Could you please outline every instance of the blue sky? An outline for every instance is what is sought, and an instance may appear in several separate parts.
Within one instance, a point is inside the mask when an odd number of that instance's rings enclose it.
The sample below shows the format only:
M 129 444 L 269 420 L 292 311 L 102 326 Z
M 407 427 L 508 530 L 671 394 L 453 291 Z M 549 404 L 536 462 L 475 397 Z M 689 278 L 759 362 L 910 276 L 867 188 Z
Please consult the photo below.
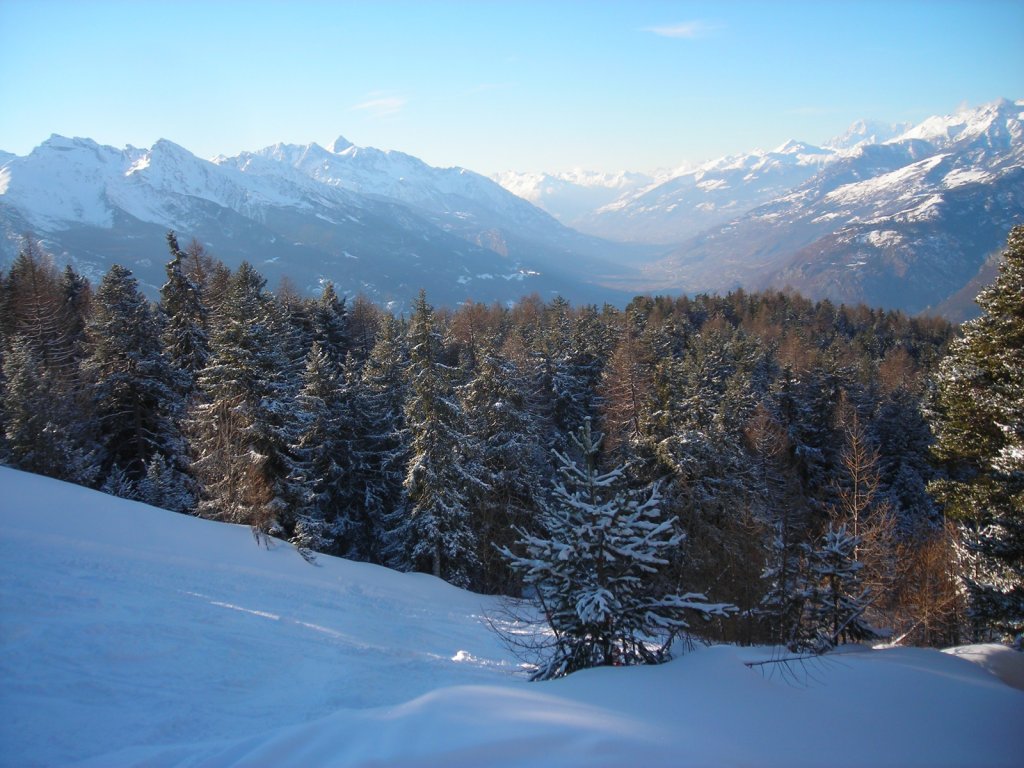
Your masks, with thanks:
M 330 144 L 340 133 L 358 145 L 403 150 L 439 166 L 460 165 L 487 174 L 501 170 L 645 170 L 672 167 L 758 147 L 771 148 L 790 138 L 822 143 L 860 117 L 910 122 L 1001 98 L 1024 98 L 1024 2 L 1020 0 L 943 0 L 724 2 L 545 2 L 482 0 L 475 2 L 182 1 L 0 0 L 0 149 L 24 155 L 52 133 L 90 137 L 104 144 L 149 146 L 159 138 L 168 138 L 207 158 L 281 142 Z

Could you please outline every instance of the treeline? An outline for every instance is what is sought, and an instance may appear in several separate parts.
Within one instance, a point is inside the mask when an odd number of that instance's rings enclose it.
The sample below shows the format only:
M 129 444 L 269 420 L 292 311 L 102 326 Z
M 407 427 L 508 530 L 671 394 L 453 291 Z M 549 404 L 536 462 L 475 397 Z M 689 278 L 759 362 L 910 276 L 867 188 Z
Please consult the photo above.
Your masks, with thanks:
M 538 533 L 556 483 L 555 453 L 573 455 L 572 434 L 589 421 L 605 435 L 594 460 L 605 469 L 619 468 L 635 490 L 658 484 L 662 513 L 675 521 L 669 565 L 656 578 L 738 608 L 691 629 L 716 639 L 797 644 L 806 629 L 808 596 L 836 573 L 821 566 L 841 543 L 858 591 L 858 621 L 891 628 L 903 642 L 942 645 L 957 642 L 969 629 L 958 579 L 955 537 L 926 488 L 935 479 L 927 405 L 932 376 L 955 332 L 944 320 L 807 300 L 791 293 L 733 293 L 723 296 L 637 298 L 624 310 L 529 297 L 510 307 L 469 303 L 455 310 L 433 308 L 422 293 L 408 317 L 396 317 L 359 297 L 349 304 L 327 283 L 318 299 L 303 298 L 286 285 L 272 293 L 251 264 L 231 271 L 194 242 L 184 250 L 171 233 L 166 281 L 154 306 L 127 269 L 114 265 L 95 288 L 68 266 L 62 272 L 30 239 L 0 281 L 0 338 L 3 357 L 2 459 L 6 464 L 192 515 L 251 525 L 255 533 L 290 539 L 310 558 L 321 552 L 435 574 L 455 584 L 482 592 L 518 594 L 524 577 L 500 552 L 514 550 L 524 531 Z M 847 543 L 826 539 L 842 529 Z

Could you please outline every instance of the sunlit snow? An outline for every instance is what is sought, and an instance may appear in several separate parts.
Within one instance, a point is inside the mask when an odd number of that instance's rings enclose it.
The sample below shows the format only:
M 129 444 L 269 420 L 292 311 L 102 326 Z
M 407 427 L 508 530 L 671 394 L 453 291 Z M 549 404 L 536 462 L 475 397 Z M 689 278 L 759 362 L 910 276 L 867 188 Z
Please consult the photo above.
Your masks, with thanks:
M 744 663 L 772 658 L 772 649 L 701 648 L 661 667 L 602 668 L 548 683 L 527 683 L 517 660 L 488 628 L 487 616 L 502 618 L 500 600 L 459 590 L 429 576 L 323 557 L 311 566 L 286 543 L 257 547 L 248 529 L 179 515 L 0 467 L 0 736 L 0 766 L 153 766 L 444 766 L 455 768 L 486 766 L 1019 766 L 1024 693 L 1001 681 L 1021 672 L 1021 655 L 994 650 L 962 658 L 922 648 L 878 651 L 855 647 L 805 664 L 749 667 Z

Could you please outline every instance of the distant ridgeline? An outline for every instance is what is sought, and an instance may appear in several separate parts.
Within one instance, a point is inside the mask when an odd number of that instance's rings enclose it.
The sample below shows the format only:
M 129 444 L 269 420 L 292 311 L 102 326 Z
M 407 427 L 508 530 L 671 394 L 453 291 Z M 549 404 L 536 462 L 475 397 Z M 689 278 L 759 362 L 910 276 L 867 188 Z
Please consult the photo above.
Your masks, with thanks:
M 586 423 L 594 424 L 593 461 L 637 492 L 658 484 L 662 519 L 672 522 L 671 552 L 647 574 L 737 607 L 691 630 L 721 639 L 804 645 L 855 638 L 854 626 L 889 627 L 913 643 L 952 645 L 969 629 L 953 563 L 955 534 L 926 488 L 942 474 L 930 457 L 933 440 L 925 406 L 932 380 L 956 330 L 945 320 L 803 299 L 794 293 L 736 291 L 724 296 L 636 298 L 623 310 L 528 297 L 511 306 L 472 304 L 436 311 L 421 292 L 408 317 L 396 317 L 362 297 L 347 303 L 329 283 L 318 298 L 304 298 L 286 287 L 272 294 L 253 265 L 226 268 L 195 243 L 183 249 L 171 232 L 165 282 L 156 305 L 145 298 L 130 270 L 116 265 L 94 286 L 69 267 L 61 270 L 30 240 L 0 282 L 0 337 L 3 353 L 3 461 L 18 467 L 188 514 L 251 525 L 255 533 L 293 541 L 311 560 L 319 552 L 428 572 L 477 591 L 518 595 L 524 575 L 501 554 L 548 521 L 561 460 L 582 460 L 570 436 Z M 825 610 L 841 586 L 857 621 Z

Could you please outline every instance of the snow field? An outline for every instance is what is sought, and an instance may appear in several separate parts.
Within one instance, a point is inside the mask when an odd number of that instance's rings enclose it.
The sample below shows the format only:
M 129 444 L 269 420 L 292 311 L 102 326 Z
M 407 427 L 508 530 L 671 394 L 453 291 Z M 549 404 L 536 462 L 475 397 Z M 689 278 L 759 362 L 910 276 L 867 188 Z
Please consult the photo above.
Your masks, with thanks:
M 286 543 L 259 549 L 247 529 L 182 516 L 0 467 L 0 766 L 25 766 L 554 766 L 1019 766 L 1024 752 L 1024 693 L 1002 682 L 988 668 L 1008 680 L 1024 668 L 1021 656 L 1005 649 L 960 649 L 961 657 L 920 648 L 873 651 L 857 648 L 803 664 L 749 668 L 743 663 L 771 657 L 771 649 L 702 648 L 661 667 L 596 669 L 547 683 L 525 683 L 514 658 L 485 624 L 484 615 L 500 613 L 499 601 L 457 589 L 430 577 L 324 557 L 311 567 Z

